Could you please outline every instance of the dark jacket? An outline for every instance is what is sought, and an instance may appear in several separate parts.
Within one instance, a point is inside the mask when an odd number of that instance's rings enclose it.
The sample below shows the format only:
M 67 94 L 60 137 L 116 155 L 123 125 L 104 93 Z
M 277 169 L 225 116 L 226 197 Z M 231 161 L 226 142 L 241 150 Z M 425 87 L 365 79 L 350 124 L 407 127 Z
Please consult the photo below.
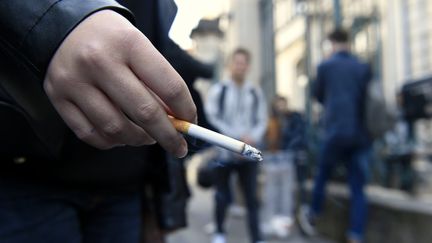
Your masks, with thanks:
M 306 124 L 301 113 L 293 111 L 286 115 L 283 121 L 282 128 L 282 142 L 281 142 L 283 150 L 287 150 L 298 151 L 306 149 L 305 130 L 305 126 Z
M 167 59 L 172 65 L 176 71 L 180 74 L 186 83 L 190 92 L 197 109 L 198 123 L 199 125 L 212 130 L 216 130 L 208 121 L 205 114 L 202 99 L 198 91 L 194 87 L 195 81 L 199 78 L 212 78 L 214 73 L 214 66 L 212 65 L 203 63 L 194 58 L 185 51 L 181 49 L 178 45 L 171 41 L 170 40 L 164 54 Z
M 153 176 L 160 179 L 164 177 L 157 171 L 165 168 L 155 168 L 162 163 L 151 163 L 158 160 L 158 155 L 148 148 L 127 147 L 101 151 L 91 147 L 78 140 L 62 121 L 49 103 L 42 87 L 42 81 L 51 58 L 62 41 L 72 29 L 90 14 L 105 9 L 111 9 L 133 21 L 133 14 L 113 0 L 94 0 L 90 1 L 72 0 L 29 0 L 23 1 L 5 0 L 0 2 L 0 150 L 0 176 L 24 177 L 58 181 L 67 183 L 93 185 L 135 185 L 144 178 L 149 179 Z M 158 48 L 162 48 L 168 37 L 167 32 L 176 10 L 165 12 L 163 17 L 157 13 L 164 11 L 160 7 L 173 6 L 171 0 L 139 1 L 145 13 L 136 18 L 147 36 Z M 123 1 L 126 5 L 130 1 Z
M 364 122 L 364 109 L 367 85 L 371 78 L 371 71 L 368 65 L 361 62 L 354 56 L 350 53 L 345 51 L 336 53 L 318 66 L 317 77 L 314 89 L 314 93 L 318 101 L 324 105 L 324 116 L 323 120 L 325 133 L 324 140 L 337 140 L 344 143 L 363 144 L 368 142 L 367 134 Z

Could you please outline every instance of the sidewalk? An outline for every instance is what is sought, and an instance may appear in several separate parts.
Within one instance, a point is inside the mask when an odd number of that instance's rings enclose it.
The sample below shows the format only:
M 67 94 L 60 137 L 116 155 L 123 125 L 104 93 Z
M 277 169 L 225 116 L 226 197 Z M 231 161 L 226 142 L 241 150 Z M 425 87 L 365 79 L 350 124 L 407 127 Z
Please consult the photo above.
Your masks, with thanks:
M 195 185 L 194 178 L 196 167 L 198 162 L 194 161 L 191 161 L 188 166 L 189 180 L 192 192 L 192 197 L 188 207 L 189 225 L 187 229 L 182 230 L 170 235 L 168 239 L 168 243 L 211 243 L 211 236 L 205 232 L 205 226 L 212 222 L 213 222 L 213 190 L 203 190 Z M 245 220 L 244 217 L 227 217 L 226 227 L 227 231 L 228 243 L 249 243 Z M 285 242 L 298 243 L 330 243 L 332 242 L 319 238 L 315 238 L 307 239 L 301 236 L 301 234 L 295 228 L 294 231 L 287 239 L 281 240 L 267 240 L 266 243 L 281 243 Z

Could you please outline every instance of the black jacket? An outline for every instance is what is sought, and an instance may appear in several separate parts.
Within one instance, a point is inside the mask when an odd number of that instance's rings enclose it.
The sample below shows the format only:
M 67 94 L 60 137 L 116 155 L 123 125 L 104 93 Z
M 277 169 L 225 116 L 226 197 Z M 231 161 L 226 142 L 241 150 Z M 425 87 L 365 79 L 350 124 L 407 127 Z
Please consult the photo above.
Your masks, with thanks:
M 205 78 L 209 79 L 213 77 L 215 67 L 210 64 L 203 63 L 194 58 L 172 41 L 170 41 L 167 46 L 164 50 L 164 54 L 167 59 L 178 73 L 179 73 L 186 83 L 190 92 L 197 109 L 198 123 L 199 125 L 207 128 L 212 130 L 216 130 L 207 120 L 204 111 L 202 99 L 199 93 L 194 87 L 195 81 L 199 78 Z
M 66 126 L 54 110 L 43 90 L 42 83 L 49 61 L 62 41 L 73 28 L 92 13 L 105 9 L 111 9 L 133 21 L 133 14 L 113 0 L 94 0 L 90 1 L 74 0 L 28 0 L 24 1 L 4 0 L 0 2 L 0 177 L 5 176 L 35 178 L 59 181 L 67 183 L 93 185 L 113 185 L 136 184 L 143 178 L 151 180 L 152 175 L 161 179 L 159 170 L 166 170 L 162 167 L 156 168 L 160 163 L 151 163 L 159 156 L 148 148 L 125 147 L 102 151 L 93 148 L 78 140 Z M 168 37 L 167 32 L 175 10 L 162 21 L 159 13 L 161 5 L 170 6 L 171 0 L 148 0 L 139 2 L 145 11 L 137 20 L 145 34 L 158 48 L 162 48 Z M 131 1 L 123 1 L 126 5 Z

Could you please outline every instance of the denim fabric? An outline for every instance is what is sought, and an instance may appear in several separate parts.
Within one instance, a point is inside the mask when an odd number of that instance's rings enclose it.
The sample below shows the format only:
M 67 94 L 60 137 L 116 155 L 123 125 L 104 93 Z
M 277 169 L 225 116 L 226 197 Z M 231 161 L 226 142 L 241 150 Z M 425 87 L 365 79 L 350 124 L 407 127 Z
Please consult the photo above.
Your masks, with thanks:
M 320 155 L 319 168 L 315 182 L 313 192 L 313 198 L 311 207 L 311 211 L 313 215 L 317 216 L 321 213 L 323 204 L 325 197 L 325 185 L 331 175 L 332 170 L 335 164 L 340 161 L 345 161 L 348 172 L 348 182 L 351 194 L 350 224 L 348 234 L 353 237 L 359 239 L 363 238 L 364 231 L 367 218 L 367 200 L 363 189 L 367 181 L 368 173 L 368 165 L 370 157 L 370 147 L 351 147 L 338 142 L 327 141 L 323 145 Z
M 76 189 L 69 189 L 48 185 L 21 182 L 0 178 L 0 242 L 5 243 L 122 243 L 138 243 L 141 222 L 140 207 L 140 198 L 138 192 L 108 193 L 87 192 Z
M 294 191 L 295 177 L 296 177 L 294 169 L 294 153 L 283 151 L 263 154 L 265 159 L 262 167 L 262 171 L 265 176 L 265 182 L 263 190 L 263 204 L 262 211 L 263 219 L 267 221 L 276 216 L 286 216 L 292 218 L 294 210 Z
M 224 233 L 224 229 L 223 225 L 225 220 L 226 212 L 229 205 L 232 201 L 232 196 L 230 186 L 230 178 L 232 173 L 234 172 L 238 173 L 238 177 L 245 200 L 247 211 L 249 232 L 252 241 L 250 242 L 254 243 L 262 240 L 259 226 L 258 211 L 257 188 L 257 174 L 258 166 L 256 162 L 245 161 L 240 163 L 235 162 L 229 163 L 226 162 L 217 168 L 217 174 L 215 198 L 216 202 L 215 215 L 217 230 L 218 233 Z

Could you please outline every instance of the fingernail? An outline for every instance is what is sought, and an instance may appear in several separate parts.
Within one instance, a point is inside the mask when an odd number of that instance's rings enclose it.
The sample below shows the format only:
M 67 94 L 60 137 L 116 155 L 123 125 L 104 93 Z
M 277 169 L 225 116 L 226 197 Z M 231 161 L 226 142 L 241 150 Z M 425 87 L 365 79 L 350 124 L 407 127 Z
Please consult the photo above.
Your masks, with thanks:
M 182 158 L 186 156 L 188 151 L 187 144 L 185 140 L 182 140 L 181 145 L 180 144 L 178 151 L 177 149 L 176 155 L 178 158 Z

